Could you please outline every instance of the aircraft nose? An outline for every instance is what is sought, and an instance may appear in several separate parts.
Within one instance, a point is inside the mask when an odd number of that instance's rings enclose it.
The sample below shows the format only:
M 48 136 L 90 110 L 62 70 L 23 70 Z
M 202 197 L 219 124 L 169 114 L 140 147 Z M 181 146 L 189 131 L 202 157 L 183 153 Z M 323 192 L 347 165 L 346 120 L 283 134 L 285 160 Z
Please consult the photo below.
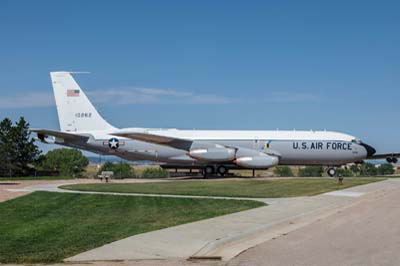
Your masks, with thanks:
M 361 143 L 362 146 L 366 149 L 367 153 L 367 157 L 374 155 L 376 153 L 376 149 L 369 145 L 364 143 Z

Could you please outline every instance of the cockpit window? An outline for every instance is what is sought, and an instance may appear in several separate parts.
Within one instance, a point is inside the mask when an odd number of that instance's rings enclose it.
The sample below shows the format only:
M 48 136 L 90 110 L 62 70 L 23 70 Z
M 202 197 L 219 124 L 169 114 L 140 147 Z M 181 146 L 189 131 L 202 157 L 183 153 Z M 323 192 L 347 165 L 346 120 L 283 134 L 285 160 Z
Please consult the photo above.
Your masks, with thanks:
M 361 144 L 362 142 L 360 139 L 356 138 L 352 140 L 352 142 L 357 144 Z

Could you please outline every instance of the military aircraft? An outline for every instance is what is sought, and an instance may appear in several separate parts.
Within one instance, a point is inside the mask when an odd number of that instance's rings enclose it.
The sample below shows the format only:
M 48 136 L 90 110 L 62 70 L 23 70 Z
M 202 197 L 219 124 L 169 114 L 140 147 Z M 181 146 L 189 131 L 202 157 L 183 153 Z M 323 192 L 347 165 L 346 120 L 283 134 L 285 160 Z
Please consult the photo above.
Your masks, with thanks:
M 201 169 L 205 177 L 215 174 L 226 175 L 230 169 L 266 169 L 278 165 L 322 165 L 327 167 L 327 171 L 330 176 L 335 176 L 335 167 L 349 163 L 361 163 L 365 160 L 386 158 L 388 162 L 396 163 L 400 153 L 382 154 L 377 155 L 375 149 L 358 138 L 347 134 L 329 131 L 284 131 L 280 130 L 264 131 L 236 130 L 191 130 L 140 128 L 116 128 L 102 118 L 83 91 L 72 77 L 73 72 L 50 72 L 60 126 L 60 131 L 41 129 L 33 129 L 37 134 L 37 139 L 45 143 L 58 144 L 105 155 L 114 155 L 127 160 L 148 160 L 158 162 L 165 168 L 180 168 Z

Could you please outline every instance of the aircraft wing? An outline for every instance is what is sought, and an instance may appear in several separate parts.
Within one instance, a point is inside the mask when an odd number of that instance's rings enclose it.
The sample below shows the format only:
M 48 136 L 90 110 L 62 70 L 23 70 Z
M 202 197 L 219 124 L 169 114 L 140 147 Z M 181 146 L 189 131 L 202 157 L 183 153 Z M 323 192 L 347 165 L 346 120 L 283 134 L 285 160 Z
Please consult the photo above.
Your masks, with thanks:
M 371 160 L 378 159 L 395 158 L 400 158 L 400 153 L 388 153 L 384 154 L 375 154 L 371 156 L 367 157 L 367 159 Z
M 60 138 L 66 140 L 75 141 L 79 141 L 86 142 L 89 138 L 89 136 L 85 136 L 71 133 L 65 132 L 56 131 L 44 129 L 31 129 L 30 131 L 34 132 L 38 134 L 38 138 L 42 140 L 47 136 L 52 136 L 58 138 Z
M 207 142 L 202 142 L 200 144 L 193 140 L 178 138 L 170 136 L 161 135 L 152 133 L 135 131 L 122 131 L 118 132 L 112 133 L 112 135 L 143 141 L 151 143 L 156 144 L 167 146 L 178 149 L 189 151 L 192 149 L 211 148 L 218 148 L 235 149 L 239 148 L 242 150 L 252 150 L 247 152 L 249 152 L 253 154 L 256 153 L 258 154 L 259 152 L 255 150 L 237 147 L 229 146 L 225 146 L 213 143 Z M 278 152 L 271 150 L 267 151 L 262 152 L 264 153 L 273 156 L 279 157 L 280 155 Z
M 118 132 L 116 133 L 112 133 L 112 135 L 143 141 L 156 144 L 168 146 L 175 148 L 189 151 L 191 146 L 192 146 L 193 142 L 192 140 L 177 138 L 149 133 L 135 132 Z

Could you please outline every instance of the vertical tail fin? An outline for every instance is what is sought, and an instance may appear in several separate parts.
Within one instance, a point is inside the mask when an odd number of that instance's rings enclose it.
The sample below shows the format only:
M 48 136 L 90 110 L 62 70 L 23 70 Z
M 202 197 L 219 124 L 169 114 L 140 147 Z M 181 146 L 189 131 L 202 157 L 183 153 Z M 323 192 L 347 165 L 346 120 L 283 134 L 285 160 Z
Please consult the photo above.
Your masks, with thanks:
M 103 119 L 74 79 L 70 72 L 51 72 L 50 74 L 56 103 L 60 127 L 61 131 L 66 132 L 92 131 L 99 130 L 113 130 L 115 128 Z

